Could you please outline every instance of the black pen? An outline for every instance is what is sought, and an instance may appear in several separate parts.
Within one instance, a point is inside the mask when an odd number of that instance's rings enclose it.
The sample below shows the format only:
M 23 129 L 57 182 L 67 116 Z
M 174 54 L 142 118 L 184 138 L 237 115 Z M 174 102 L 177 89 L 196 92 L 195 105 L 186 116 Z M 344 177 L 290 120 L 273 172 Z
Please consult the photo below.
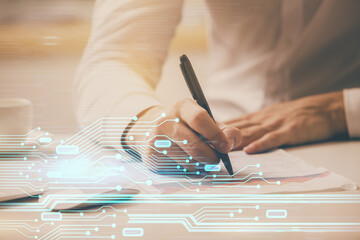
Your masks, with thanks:
M 188 87 L 191 93 L 194 100 L 203 108 L 207 111 L 211 118 L 215 121 L 215 120 L 212 114 L 204 94 L 190 62 L 190 61 L 186 55 L 182 55 L 180 58 L 180 67 Z M 231 176 L 233 175 L 233 171 L 231 163 L 228 154 L 225 154 L 220 152 L 215 149 L 214 149 L 219 158 L 222 159 L 224 165 Z

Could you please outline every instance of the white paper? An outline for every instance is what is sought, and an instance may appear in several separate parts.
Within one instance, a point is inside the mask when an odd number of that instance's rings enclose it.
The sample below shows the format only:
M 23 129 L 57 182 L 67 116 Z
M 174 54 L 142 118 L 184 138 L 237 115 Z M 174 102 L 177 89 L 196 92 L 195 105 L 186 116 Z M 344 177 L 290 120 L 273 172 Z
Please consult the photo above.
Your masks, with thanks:
M 224 166 L 222 164 L 220 172 L 209 172 L 208 176 L 204 178 L 181 181 L 178 178 L 178 183 L 164 183 L 155 185 L 165 193 L 192 193 L 196 192 L 209 194 L 218 193 L 227 194 L 270 193 L 293 193 L 312 192 L 330 190 L 328 191 L 351 190 L 357 189 L 357 185 L 352 181 L 342 176 L 329 171 L 321 167 L 314 167 L 298 157 L 295 157 L 280 149 L 268 153 L 248 155 L 242 151 L 230 153 L 230 157 L 234 172 L 234 179 L 229 176 Z

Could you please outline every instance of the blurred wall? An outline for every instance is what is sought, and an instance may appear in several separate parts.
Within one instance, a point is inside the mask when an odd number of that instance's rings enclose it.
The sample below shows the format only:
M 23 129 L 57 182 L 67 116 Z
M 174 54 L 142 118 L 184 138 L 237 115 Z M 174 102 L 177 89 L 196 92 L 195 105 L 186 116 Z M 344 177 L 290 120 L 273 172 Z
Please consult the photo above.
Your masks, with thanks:
M 72 132 L 78 129 L 74 116 L 71 96 L 73 76 L 89 35 L 93 1 L 81 0 L 74 1 L 34 0 L 0 0 L 0 97 L 24 97 L 32 100 L 35 108 L 35 127 L 39 126 L 53 132 Z M 171 47 L 168 60 L 163 69 L 162 79 L 157 91 L 162 99 L 166 99 L 166 103 L 172 103 L 179 99 L 190 96 L 182 78 L 178 65 L 178 57 L 182 52 L 190 55 L 195 66 L 200 79 L 206 76 L 205 68 L 206 64 L 206 44 L 204 22 L 205 6 L 201 0 L 187 0 L 183 10 L 183 18 Z

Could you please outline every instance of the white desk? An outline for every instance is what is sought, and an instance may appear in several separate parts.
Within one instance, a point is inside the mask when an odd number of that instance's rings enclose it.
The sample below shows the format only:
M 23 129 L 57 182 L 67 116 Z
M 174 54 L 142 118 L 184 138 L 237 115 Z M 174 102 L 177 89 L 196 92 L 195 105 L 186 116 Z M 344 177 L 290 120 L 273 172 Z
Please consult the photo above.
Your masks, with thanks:
M 113 235 L 115 239 L 124 239 L 122 232 L 123 228 L 143 228 L 144 232 L 142 239 L 360 239 L 360 191 L 345 192 L 320 193 L 309 200 L 309 195 L 298 196 L 295 200 L 288 196 L 265 195 L 252 199 L 239 197 L 222 203 L 220 209 L 219 204 L 212 202 L 211 198 L 199 200 L 190 199 L 178 201 L 177 199 L 159 199 L 159 195 L 152 200 L 142 199 L 140 195 L 137 200 L 124 204 L 104 207 L 105 213 L 100 210 L 94 210 L 84 211 L 84 215 L 79 219 L 80 213 L 63 213 L 62 220 L 53 223 L 41 221 L 41 210 L 34 212 L 24 212 L 17 207 L 0 210 L 0 239 L 32 239 L 36 236 L 40 239 L 108 239 Z M 319 165 L 341 174 L 355 181 L 360 185 L 360 140 L 350 142 L 331 142 L 297 147 L 286 149 L 292 154 L 300 157 L 315 165 Z M 234 211 L 234 207 L 242 208 L 244 213 L 235 213 L 233 218 L 248 218 L 252 220 L 241 220 L 245 225 L 236 229 L 218 231 L 211 227 L 211 221 L 203 222 L 204 225 L 194 223 L 190 216 L 194 216 L 199 223 L 205 214 L 222 214 L 228 210 Z M 337 225 L 314 226 L 310 224 L 306 228 L 316 227 L 312 230 L 300 231 L 293 223 L 313 222 L 332 223 L 336 221 L 350 224 L 341 226 L 340 231 Z M 288 219 L 270 220 L 265 217 L 267 209 L 288 209 Z M 289 224 L 282 226 L 292 228 L 283 232 L 273 232 L 273 224 Z M 197 215 L 195 213 L 204 207 L 215 210 L 215 212 L 204 212 Z M 253 221 L 253 216 L 259 216 L 259 221 Z M 259 204 L 259 210 L 253 207 Z M 203 227 L 208 227 L 205 233 Z M 85 235 L 88 230 L 90 235 Z M 342 231 L 348 227 L 348 231 Z M 94 229 L 98 227 L 98 232 Z M 267 225 L 270 229 L 266 230 Z

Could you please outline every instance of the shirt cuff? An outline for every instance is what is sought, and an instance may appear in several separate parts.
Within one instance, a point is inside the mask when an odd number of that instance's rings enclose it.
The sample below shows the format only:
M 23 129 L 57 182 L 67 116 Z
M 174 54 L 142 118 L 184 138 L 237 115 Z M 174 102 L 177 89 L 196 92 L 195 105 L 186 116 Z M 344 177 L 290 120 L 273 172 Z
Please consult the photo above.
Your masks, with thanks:
M 348 132 L 350 137 L 353 138 L 359 138 L 360 136 L 360 88 L 354 88 L 350 89 L 346 89 L 343 91 L 344 99 L 345 114 L 346 118 Z

